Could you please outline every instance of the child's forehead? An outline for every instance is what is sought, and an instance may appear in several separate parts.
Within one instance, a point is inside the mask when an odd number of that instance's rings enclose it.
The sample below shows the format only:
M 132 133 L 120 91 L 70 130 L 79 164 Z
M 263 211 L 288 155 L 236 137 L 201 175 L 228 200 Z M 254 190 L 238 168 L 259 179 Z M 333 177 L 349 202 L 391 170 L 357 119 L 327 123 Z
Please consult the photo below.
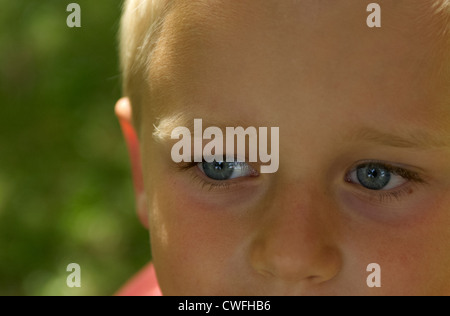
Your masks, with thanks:
M 449 36 L 450 28 L 450 0 L 400 0 L 396 1 L 380 0 L 382 28 L 369 29 L 366 24 L 368 14 L 367 3 L 357 0 L 300 0 L 290 1 L 268 0 L 257 1 L 249 0 L 238 1 L 234 0 L 223 0 L 209 1 L 203 0 L 175 1 L 164 25 L 163 37 L 167 40 L 184 46 L 179 48 L 190 49 L 189 41 L 196 43 L 200 41 L 235 41 L 247 35 L 255 36 L 255 33 L 278 36 L 283 35 L 281 39 L 297 37 L 297 41 L 305 40 L 301 37 L 308 35 L 327 38 L 327 34 L 340 35 L 345 35 L 348 43 L 353 38 L 360 38 L 369 37 L 376 40 L 377 33 L 384 38 L 392 37 L 398 40 L 402 40 L 404 45 L 430 44 L 435 39 L 434 45 L 442 44 L 438 39 Z M 416 47 L 416 52 L 421 47 Z
M 319 99 L 328 110 L 339 100 L 344 107 L 343 111 L 351 112 L 356 105 L 362 113 L 376 106 L 377 115 L 390 112 L 400 118 L 406 114 L 418 116 L 412 120 L 433 122 L 434 118 L 449 112 L 449 99 L 443 100 L 442 95 L 448 96 L 448 77 L 444 79 L 437 76 L 438 70 L 447 51 L 441 48 L 444 42 L 438 39 L 444 24 L 431 19 L 438 16 L 424 11 L 424 1 L 420 2 L 422 11 L 418 13 L 411 9 L 416 1 L 381 1 L 382 11 L 382 27 L 378 29 L 369 29 L 366 24 L 367 15 L 366 5 L 360 1 L 248 1 L 222 1 L 212 2 L 198 1 L 180 2 L 169 15 L 153 60 L 151 75 L 155 91 L 171 96 L 172 101 L 164 105 L 166 112 L 189 108 L 193 110 L 219 110 L 237 104 L 240 115 L 251 117 L 255 110 L 256 104 L 255 98 L 266 103 L 272 102 L 279 112 L 293 104 L 292 100 L 298 98 L 312 101 L 301 106 L 318 106 L 312 96 L 322 94 L 324 89 L 330 94 Z M 348 106 L 344 105 L 346 98 Z

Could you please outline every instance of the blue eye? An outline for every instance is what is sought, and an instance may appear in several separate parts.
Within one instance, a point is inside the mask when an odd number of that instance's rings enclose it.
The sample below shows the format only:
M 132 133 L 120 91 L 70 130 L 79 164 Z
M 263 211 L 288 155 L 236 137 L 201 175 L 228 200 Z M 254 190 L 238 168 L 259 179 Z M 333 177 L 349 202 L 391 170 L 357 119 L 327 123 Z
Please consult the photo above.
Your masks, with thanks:
M 388 190 L 399 187 L 409 180 L 392 172 L 390 168 L 380 164 L 370 163 L 358 167 L 352 172 L 349 178 L 353 183 L 359 183 L 364 187 L 370 190 Z
M 360 183 L 365 187 L 372 190 L 380 190 L 384 188 L 390 181 L 391 177 L 391 173 L 387 170 L 377 166 L 373 165 L 366 165 L 368 166 L 361 167 L 357 169 L 357 177 Z
M 204 161 L 204 162 L 198 164 L 199 169 L 209 178 L 214 180 L 223 181 L 241 177 L 256 175 L 256 171 L 245 162 L 230 162 L 222 161 L 218 162 L 214 161 L 210 163 Z

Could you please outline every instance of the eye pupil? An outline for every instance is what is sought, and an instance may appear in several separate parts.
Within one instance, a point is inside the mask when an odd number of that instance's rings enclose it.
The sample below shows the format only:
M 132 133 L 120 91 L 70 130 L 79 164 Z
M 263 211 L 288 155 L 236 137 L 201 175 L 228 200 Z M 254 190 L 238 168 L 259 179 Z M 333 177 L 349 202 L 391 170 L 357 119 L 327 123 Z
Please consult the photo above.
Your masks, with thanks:
M 226 167 L 225 162 L 218 162 L 214 161 L 213 163 L 214 165 L 214 169 L 217 170 L 224 170 Z
M 368 176 L 371 178 L 377 178 L 378 174 L 377 170 L 372 168 L 373 169 L 368 170 Z
M 379 166 L 371 164 L 371 165 L 362 166 L 357 169 L 357 176 L 360 183 L 366 188 L 372 190 L 380 190 L 384 188 L 390 181 L 391 177 L 391 173 L 387 170 Z

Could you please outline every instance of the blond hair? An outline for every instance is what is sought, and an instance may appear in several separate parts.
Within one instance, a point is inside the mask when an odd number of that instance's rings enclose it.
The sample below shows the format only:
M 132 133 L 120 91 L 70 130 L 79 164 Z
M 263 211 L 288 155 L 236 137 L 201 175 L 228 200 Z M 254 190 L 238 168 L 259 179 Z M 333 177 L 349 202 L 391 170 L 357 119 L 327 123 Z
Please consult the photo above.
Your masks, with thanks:
M 171 9 L 174 7 L 175 0 L 125 0 L 119 35 L 120 49 L 120 60 L 122 75 L 122 80 L 123 95 L 130 98 L 133 109 L 133 122 L 136 128 L 140 128 L 141 113 L 144 100 L 149 101 L 151 82 L 149 76 L 152 58 L 161 36 L 164 22 Z M 419 0 L 415 2 L 418 6 L 417 9 L 424 14 L 431 13 L 434 23 L 438 23 L 442 26 L 440 32 L 436 34 L 430 34 L 433 38 L 443 39 L 446 45 L 443 45 L 435 52 L 444 57 L 444 61 L 439 69 L 440 73 L 450 78 L 450 66 L 448 62 L 450 58 L 449 48 L 450 46 L 450 0 L 435 0 L 431 2 Z M 193 0 L 183 0 L 179 3 L 188 2 L 193 2 Z M 424 17 L 420 13 L 419 18 Z
M 142 103 L 145 97 L 148 93 L 148 75 L 150 64 L 154 50 L 158 42 L 164 20 L 172 5 L 173 0 L 125 0 L 123 10 L 119 35 L 120 67 L 121 65 L 123 95 L 129 97 L 133 106 L 133 122 L 136 127 L 140 126 L 140 122 Z

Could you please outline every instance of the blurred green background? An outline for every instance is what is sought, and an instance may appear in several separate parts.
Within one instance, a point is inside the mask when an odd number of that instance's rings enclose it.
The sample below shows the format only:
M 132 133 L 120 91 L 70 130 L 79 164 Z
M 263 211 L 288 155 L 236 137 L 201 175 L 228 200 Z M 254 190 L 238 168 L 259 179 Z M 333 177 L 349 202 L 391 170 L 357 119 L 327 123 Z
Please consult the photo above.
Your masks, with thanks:
M 132 182 L 126 147 L 113 111 L 114 105 L 121 93 L 116 41 L 122 0 L 84 0 L 74 1 L 52 0 L 0 0 L 0 295 L 111 295 L 128 279 L 150 260 L 148 233 L 141 226 L 135 214 Z M 82 287 L 73 289 L 66 286 L 66 266 L 73 261 L 81 266 Z M 68 3 L 77 2 L 81 7 L 81 28 L 68 28 L 66 24 Z

